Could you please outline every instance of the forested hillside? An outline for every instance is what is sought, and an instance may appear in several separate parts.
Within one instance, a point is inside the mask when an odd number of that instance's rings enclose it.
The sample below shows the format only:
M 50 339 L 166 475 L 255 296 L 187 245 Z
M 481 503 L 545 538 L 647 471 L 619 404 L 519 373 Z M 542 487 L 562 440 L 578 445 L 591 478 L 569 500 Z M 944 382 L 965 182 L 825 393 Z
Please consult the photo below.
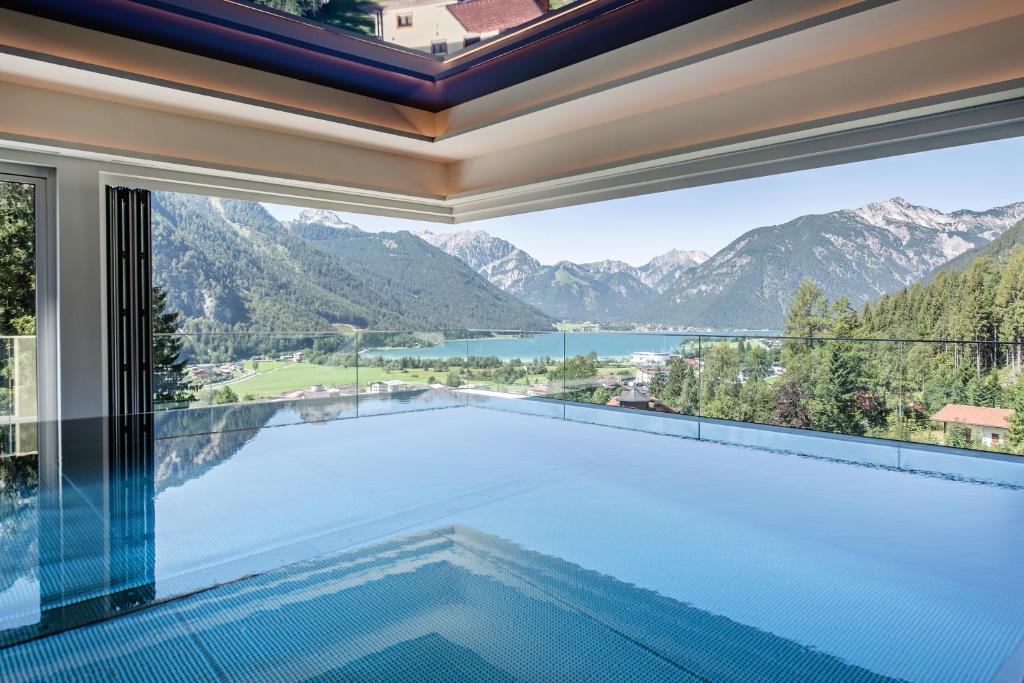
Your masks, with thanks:
M 991 243 L 952 261 L 941 269 L 928 281 L 882 297 L 864 309 L 862 324 L 865 332 L 899 338 L 1024 341 L 1024 244 L 1024 221 L 1020 221 Z
M 538 311 L 497 289 L 458 260 L 430 246 L 408 233 L 364 233 L 356 229 L 299 222 L 291 226 L 280 223 L 258 203 L 165 193 L 154 194 L 153 227 L 154 282 L 167 291 L 168 306 L 181 312 L 184 330 L 292 333 L 333 330 L 349 326 L 361 328 L 427 330 L 474 327 L 547 329 L 552 322 Z
M 551 321 L 512 295 L 498 289 L 465 263 L 406 231 L 375 233 L 368 233 L 352 227 L 343 230 L 325 223 L 322 212 L 306 211 L 297 220 L 287 224 L 288 229 L 320 250 L 332 256 L 384 298 L 387 311 L 414 325 L 409 329 L 425 330 L 469 327 L 504 329 L 549 329 Z

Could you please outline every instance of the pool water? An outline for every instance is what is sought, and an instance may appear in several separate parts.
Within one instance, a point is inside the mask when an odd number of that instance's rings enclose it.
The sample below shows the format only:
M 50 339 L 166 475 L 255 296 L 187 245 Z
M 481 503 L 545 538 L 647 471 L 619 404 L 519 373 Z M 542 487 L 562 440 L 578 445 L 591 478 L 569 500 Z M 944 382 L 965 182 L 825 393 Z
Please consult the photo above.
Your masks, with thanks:
M 45 456 L 1 469 L 0 678 L 7 680 L 408 680 L 957 681 L 1021 680 L 1024 675 L 1024 548 L 1019 541 L 1024 512 L 1024 489 L 972 482 L 471 407 L 457 407 L 312 423 L 295 423 L 157 439 L 147 468 L 114 474 L 107 453 L 86 447 L 65 456 L 56 479 Z

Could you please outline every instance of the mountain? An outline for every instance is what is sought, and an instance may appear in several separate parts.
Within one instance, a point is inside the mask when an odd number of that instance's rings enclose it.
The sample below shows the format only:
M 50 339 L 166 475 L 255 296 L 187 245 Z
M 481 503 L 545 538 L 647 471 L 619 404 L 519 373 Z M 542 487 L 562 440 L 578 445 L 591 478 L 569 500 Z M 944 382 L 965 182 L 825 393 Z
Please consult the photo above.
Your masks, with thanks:
M 641 281 L 658 292 L 663 292 L 677 280 L 685 272 L 700 265 L 708 260 L 709 256 L 702 251 L 687 251 L 675 249 L 657 257 L 638 269 Z
M 259 203 L 155 192 L 153 206 L 153 248 L 155 283 L 168 291 L 168 304 L 181 312 L 185 330 L 291 332 L 323 331 L 347 325 L 363 328 L 424 330 L 456 329 L 466 327 L 547 329 L 552 321 L 538 311 L 492 285 L 465 264 L 408 233 L 366 233 L 329 212 L 309 210 L 287 224 L 277 221 Z
M 1016 344 L 1002 349 L 1018 372 L 1024 363 L 1020 343 L 1024 338 L 1024 220 L 1020 220 L 988 244 L 964 253 L 942 266 L 926 281 L 883 296 L 865 308 L 862 322 L 866 335 L 916 339 L 963 339 L 1012 341 Z M 977 346 L 976 360 L 980 364 L 999 363 L 999 346 Z M 935 345 L 929 349 L 932 353 L 948 350 L 947 345 Z
M 326 209 L 304 209 L 295 220 L 288 222 L 288 224 L 322 225 L 331 228 L 342 230 L 360 230 L 357 226 L 344 220 L 334 212 Z
M 637 316 L 639 320 L 699 327 L 774 328 L 781 326 L 786 305 L 802 279 L 809 278 L 819 283 L 830 300 L 845 295 L 857 306 L 923 278 L 940 265 L 971 249 L 985 245 L 1024 216 L 1024 202 L 979 212 L 962 210 L 947 214 L 896 198 L 855 209 L 803 216 L 780 225 L 762 227 L 747 232 L 705 262 L 683 273 L 663 294 Z
M 648 304 L 656 293 L 630 272 L 623 270 L 598 270 L 564 261 L 552 266 L 547 266 L 525 280 L 517 296 L 551 316 L 563 319 L 611 320 L 628 318 L 633 311 Z
M 301 215 L 286 226 L 289 230 L 337 260 L 386 298 L 388 311 L 416 324 L 414 330 L 474 328 L 513 329 L 548 329 L 551 321 L 512 295 L 491 284 L 467 264 L 435 247 L 408 231 L 369 233 L 350 227 L 341 230 L 335 225 L 309 221 Z
M 662 290 L 677 279 L 683 272 L 707 260 L 707 255 L 698 251 L 673 250 L 638 268 L 616 259 L 582 264 L 564 261 L 554 265 L 544 265 L 515 245 L 482 231 L 464 231 L 439 234 L 428 232 L 417 233 L 420 238 L 465 262 L 493 284 L 535 306 L 550 316 L 566 319 L 628 319 L 637 309 L 646 305 Z
M 507 241 L 493 237 L 482 231 L 468 231 L 438 234 L 425 231 L 416 234 L 419 238 L 466 263 L 490 282 L 506 292 L 516 293 L 521 291 L 523 282 L 543 268 L 539 261 Z
M 991 242 L 983 246 L 974 248 L 959 255 L 936 269 L 933 275 L 943 272 L 965 271 L 978 256 L 988 256 L 998 261 L 1004 261 L 1016 245 L 1024 245 L 1024 219 L 1015 224 Z

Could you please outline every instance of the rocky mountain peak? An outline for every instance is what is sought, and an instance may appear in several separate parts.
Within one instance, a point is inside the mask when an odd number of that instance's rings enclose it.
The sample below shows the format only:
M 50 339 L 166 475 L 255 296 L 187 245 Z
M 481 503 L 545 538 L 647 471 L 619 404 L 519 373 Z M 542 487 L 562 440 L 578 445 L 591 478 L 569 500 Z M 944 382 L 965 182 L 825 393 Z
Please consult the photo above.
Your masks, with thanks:
M 932 208 L 919 206 L 912 204 L 902 197 L 895 196 L 880 202 L 873 202 L 852 211 L 856 215 L 866 222 L 877 227 L 887 228 L 895 225 L 908 224 L 934 229 L 944 229 L 956 221 L 953 216 Z
M 353 229 L 358 230 L 357 226 L 342 219 L 336 212 L 324 209 L 304 209 L 293 222 L 299 223 L 316 224 L 341 229 Z

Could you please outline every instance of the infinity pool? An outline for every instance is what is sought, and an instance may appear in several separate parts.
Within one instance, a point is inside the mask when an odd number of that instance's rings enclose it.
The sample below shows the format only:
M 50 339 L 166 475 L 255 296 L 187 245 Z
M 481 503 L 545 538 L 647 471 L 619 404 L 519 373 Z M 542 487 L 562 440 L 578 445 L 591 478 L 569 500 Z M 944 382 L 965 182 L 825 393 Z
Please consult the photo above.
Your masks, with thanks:
M 416 680 L 951 681 L 1024 680 L 1023 489 L 452 404 L 433 410 L 289 424 L 250 413 L 246 428 L 155 440 L 148 467 L 120 473 L 100 447 L 65 448 L 59 477 L 40 457 L 3 460 L 0 507 L 0 680 Z

